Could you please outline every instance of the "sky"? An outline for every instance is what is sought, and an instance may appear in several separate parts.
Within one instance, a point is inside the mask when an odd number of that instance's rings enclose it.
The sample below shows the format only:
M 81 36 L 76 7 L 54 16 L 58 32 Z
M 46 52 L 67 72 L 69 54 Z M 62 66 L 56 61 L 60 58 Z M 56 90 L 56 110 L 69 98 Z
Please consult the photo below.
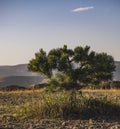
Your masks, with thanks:
M 113 56 L 116 61 L 120 61 L 120 0 L 0 0 L 0 65 L 13 65 L 27 63 L 33 58 L 35 53 L 39 51 L 40 48 L 42 48 L 47 52 L 53 48 L 62 47 L 65 43 L 69 48 L 73 49 L 77 46 L 83 46 L 83 47 L 87 45 L 91 47 L 91 50 L 98 52 L 105 52 Z

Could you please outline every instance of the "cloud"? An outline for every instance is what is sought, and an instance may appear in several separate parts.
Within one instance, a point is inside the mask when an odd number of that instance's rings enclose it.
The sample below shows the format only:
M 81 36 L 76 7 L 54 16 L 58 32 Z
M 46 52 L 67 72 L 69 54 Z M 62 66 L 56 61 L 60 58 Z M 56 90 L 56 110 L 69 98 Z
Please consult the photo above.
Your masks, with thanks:
M 83 7 L 77 8 L 72 10 L 72 12 L 80 12 L 89 10 L 95 8 L 92 6 L 88 7 Z

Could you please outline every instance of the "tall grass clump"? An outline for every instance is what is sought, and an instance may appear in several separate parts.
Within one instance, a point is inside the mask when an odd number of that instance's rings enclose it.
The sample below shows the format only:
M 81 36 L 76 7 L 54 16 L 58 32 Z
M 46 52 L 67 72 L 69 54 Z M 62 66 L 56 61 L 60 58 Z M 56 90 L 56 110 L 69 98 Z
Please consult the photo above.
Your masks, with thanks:
M 91 97 L 87 95 L 82 96 L 81 92 L 80 92 L 74 90 L 67 92 L 65 91 L 61 92 L 44 94 L 39 101 L 34 99 L 33 98 L 32 102 L 27 103 L 22 106 L 18 108 L 17 115 L 18 116 L 24 118 L 37 118 L 41 119 L 48 118 L 54 118 L 73 119 L 84 118 L 86 119 L 91 118 L 104 117 L 108 116 L 112 118 L 113 117 L 119 117 L 120 119 L 120 105 L 116 105 L 118 104 L 112 102 L 111 100 L 106 97 L 96 98 Z

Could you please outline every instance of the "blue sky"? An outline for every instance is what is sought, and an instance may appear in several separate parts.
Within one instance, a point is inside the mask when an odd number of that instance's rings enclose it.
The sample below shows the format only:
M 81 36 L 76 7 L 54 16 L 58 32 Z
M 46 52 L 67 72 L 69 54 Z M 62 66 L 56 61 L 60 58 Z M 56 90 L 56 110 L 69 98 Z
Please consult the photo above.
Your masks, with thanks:
M 106 52 L 114 57 L 114 59 L 120 61 L 120 0 L 0 0 L 0 65 L 12 65 L 24 63 L 28 63 L 31 58 L 34 58 L 34 53 L 39 51 L 40 47 L 41 48 L 48 52 L 52 48 L 62 47 L 64 43 L 67 44 L 69 48 L 74 48 L 79 45 L 83 46 L 87 45 L 91 46 L 91 50 L 99 52 Z

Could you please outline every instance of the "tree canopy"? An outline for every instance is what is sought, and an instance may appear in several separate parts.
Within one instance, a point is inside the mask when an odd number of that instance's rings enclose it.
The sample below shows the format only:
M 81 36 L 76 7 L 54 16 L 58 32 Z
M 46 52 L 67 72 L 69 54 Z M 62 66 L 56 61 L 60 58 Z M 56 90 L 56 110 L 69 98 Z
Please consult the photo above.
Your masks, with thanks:
M 37 53 L 35 54 L 35 58 L 29 61 L 28 68 L 30 71 L 39 72 L 45 75 L 49 78 L 53 77 L 52 76 L 52 72 L 54 69 L 66 75 L 70 78 L 71 82 L 73 82 L 78 83 L 76 82 L 85 83 L 95 83 L 93 84 L 99 83 L 102 81 L 107 81 L 112 79 L 113 71 L 115 70 L 115 66 L 113 57 L 112 56 L 107 54 L 108 53 L 97 53 L 94 51 L 90 51 L 90 47 L 89 46 L 81 47 L 83 46 L 78 46 L 74 49 L 68 49 L 66 44 L 61 48 L 55 48 L 49 51 L 48 54 L 42 49 Z

